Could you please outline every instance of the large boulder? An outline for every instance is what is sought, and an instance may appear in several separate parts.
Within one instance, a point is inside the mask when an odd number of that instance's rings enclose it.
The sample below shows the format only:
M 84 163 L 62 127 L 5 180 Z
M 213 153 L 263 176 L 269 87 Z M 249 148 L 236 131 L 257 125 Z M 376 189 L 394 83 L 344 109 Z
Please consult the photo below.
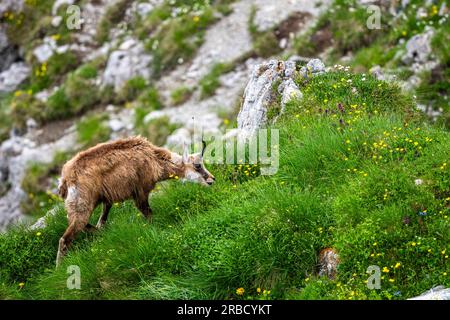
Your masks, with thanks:
M 106 68 L 103 75 L 102 81 L 103 85 L 112 85 L 117 91 L 124 85 L 127 80 L 140 76 L 148 80 L 151 75 L 150 64 L 153 58 L 145 52 L 143 44 L 135 39 L 128 39 L 122 43 L 118 50 L 112 52 L 108 60 Z

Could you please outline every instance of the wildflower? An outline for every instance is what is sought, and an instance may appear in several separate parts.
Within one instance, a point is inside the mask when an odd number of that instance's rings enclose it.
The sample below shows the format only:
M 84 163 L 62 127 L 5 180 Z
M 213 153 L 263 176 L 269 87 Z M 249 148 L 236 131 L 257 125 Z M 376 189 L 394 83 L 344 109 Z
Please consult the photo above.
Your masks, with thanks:
M 26 284 L 22 282 L 20 283 L 19 284 L 20 289 L 21 288 Z
M 194 16 L 193 19 L 194 22 L 199 22 L 200 19 L 199 16 Z
M 444 255 L 446 251 L 445 249 L 441 251 L 441 254 Z
M 394 281 L 395 283 L 395 279 L 391 278 L 390 277 L 389 282 L 393 283 Z
M 401 264 L 400 262 L 397 262 L 394 267 L 396 269 L 400 268 Z
M 420 216 L 426 216 L 427 214 L 426 210 L 422 211 L 421 211 L 417 214 Z
M 38 237 L 42 235 L 42 233 L 41 232 L 37 232 L 36 235 Z
M 225 125 L 227 125 L 231 122 L 227 119 L 224 119 L 223 121 Z
M 387 273 L 389 273 L 390 270 L 386 267 L 384 267 L 382 271 L 382 272 Z
M 446 276 L 447 276 L 447 272 L 444 272 L 443 275 Z
M 245 290 L 245 289 L 241 287 L 237 289 L 236 290 L 236 294 L 242 296 L 244 294 Z
M 258 294 L 261 292 L 261 289 L 258 287 L 256 290 Z
M 309 277 L 305 279 L 305 282 L 307 282 L 311 279 Z
M 416 244 L 417 243 L 413 242 L 412 241 L 411 246 L 416 246 Z

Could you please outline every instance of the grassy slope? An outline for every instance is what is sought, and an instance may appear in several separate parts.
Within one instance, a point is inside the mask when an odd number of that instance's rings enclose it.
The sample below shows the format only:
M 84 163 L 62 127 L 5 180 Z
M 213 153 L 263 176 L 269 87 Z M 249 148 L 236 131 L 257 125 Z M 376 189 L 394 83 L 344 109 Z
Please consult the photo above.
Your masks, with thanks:
M 130 202 L 115 206 L 105 229 L 99 233 L 80 236 L 61 268 L 55 271 L 53 266 L 58 240 L 66 225 L 64 210 L 58 204 L 56 216 L 41 234 L 16 229 L 0 237 L 0 298 L 62 299 L 75 298 L 91 299 L 126 298 L 140 299 L 215 298 L 237 299 L 236 288 L 245 288 L 243 298 L 344 299 L 408 298 L 438 284 L 450 286 L 448 275 L 449 229 L 449 134 L 443 129 L 427 124 L 411 108 L 411 101 L 390 84 L 337 71 L 314 78 L 310 83 L 302 83 L 304 100 L 291 102 L 277 124 L 280 129 L 280 170 L 275 176 L 265 177 L 245 173 L 246 167 L 216 167 L 211 170 L 219 180 L 210 188 L 173 182 L 162 185 L 163 192 L 156 192 L 151 199 L 155 222 L 149 226 Z M 336 247 L 341 259 L 337 280 L 331 281 L 315 276 L 318 251 L 327 246 Z M 374 264 L 384 268 L 381 290 L 368 290 L 365 283 L 367 266 Z M 81 266 L 82 290 L 66 290 L 67 265 Z M 257 287 L 271 291 L 270 295 L 257 294 Z M 414 179 L 423 179 L 423 184 L 416 187 Z M 337 108 L 337 103 L 343 103 L 344 112 Z

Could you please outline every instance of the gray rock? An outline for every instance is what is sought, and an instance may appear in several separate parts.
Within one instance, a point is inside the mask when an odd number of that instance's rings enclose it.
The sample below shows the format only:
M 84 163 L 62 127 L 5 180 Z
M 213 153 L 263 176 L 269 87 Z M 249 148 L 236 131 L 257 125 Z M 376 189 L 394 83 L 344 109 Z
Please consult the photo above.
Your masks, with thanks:
M 110 120 L 109 120 L 108 124 L 110 128 L 113 132 L 116 132 L 122 130 L 125 126 L 125 124 L 121 121 L 117 119 L 112 119 Z
M 323 73 L 325 72 L 325 66 L 323 62 L 319 59 L 313 59 L 308 62 L 306 66 L 302 67 L 300 70 L 300 74 L 305 78 Z
M 434 29 L 429 29 L 421 34 L 416 35 L 412 37 L 407 41 L 406 46 L 406 53 L 402 58 L 402 62 L 406 64 L 412 64 L 413 62 L 420 63 L 424 63 L 428 61 L 432 52 L 431 44 L 430 43 L 432 38 L 434 34 Z
M 450 300 L 450 288 L 446 288 L 443 286 L 438 286 L 431 289 L 416 297 L 414 297 L 407 300 Z
M 49 60 L 57 50 L 58 45 L 57 47 L 56 41 L 52 38 L 48 37 L 45 37 L 42 44 L 36 47 L 33 51 L 34 56 L 35 56 L 40 63 L 43 63 Z
M 2 26 L 0 26 L 0 72 L 1 72 L 9 68 L 14 61 L 16 61 L 19 55 L 17 49 L 10 45 L 9 41 L 6 34 L 5 28 Z
M 12 92 L 29 77 L 31 70 L 25 63 L 21 62 L 17 62 L 12 64 L 9 69 L 4 71 L 0 73 L 0 92 Z
M 26 121 L 27 132 L 29 133 L 34 131 L 38 126 L 38 123 L 32 118 L 28 118 Z
M 111 53 L 108 60 L 107 65 L 102 78 L 102 85 L 110 85 L 114 86 L 115 90 L 119 90 L 125 83 L 128 80 L 135 77 L 140 76 L 147 80 L 150 79 L 151 71 L 149 65 L 153 58 L 145 52 L 143 44 L 135 39 L 126 39 L 119 48 L 119 49 Z
M 24 1 L 22 0 L 4 0 L 0 1 L 0 15 L 2 15 L 6 12 L 19 12 L 23 10 L 24 5 Z

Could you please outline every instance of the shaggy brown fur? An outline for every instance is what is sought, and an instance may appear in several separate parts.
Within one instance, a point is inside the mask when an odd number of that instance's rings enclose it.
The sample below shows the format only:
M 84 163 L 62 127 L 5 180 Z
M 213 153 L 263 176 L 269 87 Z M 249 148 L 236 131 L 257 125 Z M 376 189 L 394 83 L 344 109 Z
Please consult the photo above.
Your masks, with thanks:
M 137 207 L 147 219 L 151 219 L 151 210 L 148 203 L 148 195 L 157 182 L 177 176 L 183 178 L 188 174 L 203 178 L 205 183 L 212 184 L 214 177 L 204 168 L 201 155 L 193 155 L 182 161 L 182 157 L 172 153 L 166 149 L 155 146 L 142 137 L 129 138 L 101 144 L 79 153 L 64 165 L 60 182 L 59 191 L 60 196 L 65 199 L 68 221 L 68 228 L 60 240 L 57 261 L 58 266 L 69 245 L 80 231 L 95 229 L 88 222 L 93 211 L 98 204 L 103 203 L 103 212 L 97 224 L 97 228 L 102 227 L 107 219 L 109 211 L 113 203 L 133 199 Z

